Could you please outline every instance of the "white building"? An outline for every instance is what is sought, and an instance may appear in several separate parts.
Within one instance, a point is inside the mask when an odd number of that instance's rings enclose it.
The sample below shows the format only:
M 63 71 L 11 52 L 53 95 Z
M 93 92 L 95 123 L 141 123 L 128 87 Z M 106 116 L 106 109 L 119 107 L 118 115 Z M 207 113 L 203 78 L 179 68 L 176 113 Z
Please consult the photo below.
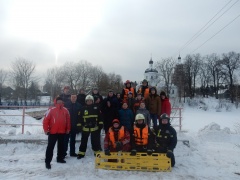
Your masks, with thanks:
M 154 86 L 156 87 L 159 81 L 158 75 L 158 71 L 157 70 L 153 68 L 153 62 L 152 57 L 149 62 L 149 68 L 146 69 L 144 75 L 144 80 L 145 78 L 148 82 L 149 87 L 150 86 Z
M 154 67 L 153 69 L 153 62 L 152 57 L 149 62 L 149 68 L 146 69 L 144 73 L 144 80 L 145 78 L 148 82 L 149 87 L 153 86 L 156 87 L 158 94 L 159 94 L 161 90 L 166 91 L 165 88 L 165 84 L 162 80 L 161 82 L 160 79 L 158 72 Z M 174 85 L 170 85 L 170 87 L 169 92 L 166 92 L 169 96 L 173 98 L 177 97 L 177 87 Z M 141 85 L 140 83 L 139 87 Z

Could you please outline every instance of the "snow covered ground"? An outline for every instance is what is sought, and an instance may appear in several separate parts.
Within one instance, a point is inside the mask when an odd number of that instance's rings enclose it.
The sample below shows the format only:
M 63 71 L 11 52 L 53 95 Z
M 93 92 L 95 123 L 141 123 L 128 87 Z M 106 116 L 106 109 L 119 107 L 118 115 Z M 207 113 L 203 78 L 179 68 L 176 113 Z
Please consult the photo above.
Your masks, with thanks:
M 239 119 L 240 110 L 233 107 L 224 109 L 216 108 L 217 104 L 212 102 L 214 99 L 205 99 L 205 108 L 207 105 L 207 112 L 197 107 L 193 108 L 185 105 L 183 112 L 183 132 L 178 132 L 178 140 L 190 140 L 190 148 L 179 141 L 175 150 L 176 164 L 171 172 L 150 172 L 99 170 L 94 168 L 94 158 L 92 150 L 88 148 L 85 158 L 79 160 L 69 156 L 66 158 L 67 164 L 60 164 L 56 163 L 56 152 L 55 152 L 51 170 L 46 170 L 44 162 L 45 156 L 46 144 L 18 143 L 6 143 L 0 144 L 0 179 L 88 179 L 92 180 L 105 179 L 128 179 L 132 180 L 139 179 L 149 179 L 153 180 L 164 179 L 174 179 L 178 180 L 195 179 L 201 179 L 214 180 L 219 179 L 223 180 L 234 179 L 240 179 L 240 153 L 240 117 Z M 26 133 L 22 135 L 20 126 L 15 127 L 3 126 L 0 127 L 0 142 L 4 139 L 47 139 L 42 130 L 41 122 L 29 117 L 26 121 L 30 123 L 39 124 L 39 126 L 32 126 L 26 127 Z M 10 117 L 0 116 L 0 124 L 4 122 L 6 123 L 19 121 L 21 123 L 21 117 Z M 13 110 L 0 110 L 0 115 L 12 113 Z M 76 152 L 79 145 L 77 142 Z

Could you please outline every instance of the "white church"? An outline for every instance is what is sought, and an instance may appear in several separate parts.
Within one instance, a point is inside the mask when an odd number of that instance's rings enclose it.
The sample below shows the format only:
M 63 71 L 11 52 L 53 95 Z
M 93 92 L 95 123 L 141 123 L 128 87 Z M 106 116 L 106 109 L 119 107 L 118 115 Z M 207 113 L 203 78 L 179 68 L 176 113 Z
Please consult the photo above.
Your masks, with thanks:
M 153 63 L 152 56 L 149 61 L 149 68 L 146 69 L 144 73 L 144 80 L 145 78 L 148 82 L 149 87 L 154 86 L 158 89 L 157 90 L 158 94 L 159 94 L 161 90 L 165 90 L 164 85 L 165 87 L 164 82 L 161 82 L 160 79 L 158 71 L 153 67 Z M 170 92 L 167 92 L 168 95 L 172 98 L 178 97 L 177 96 L 177 87 L 174 85 L 173 84 L 170 88 Z M 141 86 L 141 83 L 140 84 Z

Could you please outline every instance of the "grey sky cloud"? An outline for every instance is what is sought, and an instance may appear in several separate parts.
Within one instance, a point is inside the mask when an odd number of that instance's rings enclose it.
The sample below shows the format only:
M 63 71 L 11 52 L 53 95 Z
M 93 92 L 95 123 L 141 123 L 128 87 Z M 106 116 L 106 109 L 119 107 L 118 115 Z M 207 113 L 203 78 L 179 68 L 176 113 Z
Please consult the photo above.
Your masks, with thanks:
M 240 2 L 237 3 L 208 29 L 188 46 L 181 51 L 179 51 L 186 42 L 196 33 L 229 1 L 223 0 L 205 0 L 199 1 L 185 0 L 179 1 L 171 0 L 167 1 L 159 0 L 127 0 L 115 1 L 111 0 L 87 1 L 31 1 L 25 0 L 21 1 L 22 5 L 19 7 L 18 1 L 8 1 L 0 0 L 0 59 L 2 67 L 9 67 L 11 62 L 17 57 L 22 57 L 36 62 L 38 72 L 44 74 L 48 68 L 61 65 L 68 61 L 74 61 L 85 60 L 102 67 L 107 72 L 114 72 L 121 75 L 124 81 L 128 79 L 138 81 L 143 79 L 143 73 L 148 66 L 148 62 L 152 56 L 154 62 L 159 61 L 163 58 L 171 57 L 176 58 L 180 54 L 184 58 L 187 54 L 191 53 L 203 43 L 238 15 L 240 7 Z M 239 52 L 240 43 L 239 38 L 240 22 L 240 17 L 195 52 L 204 55 L 212 53 L 225 53 L 231 51 Z

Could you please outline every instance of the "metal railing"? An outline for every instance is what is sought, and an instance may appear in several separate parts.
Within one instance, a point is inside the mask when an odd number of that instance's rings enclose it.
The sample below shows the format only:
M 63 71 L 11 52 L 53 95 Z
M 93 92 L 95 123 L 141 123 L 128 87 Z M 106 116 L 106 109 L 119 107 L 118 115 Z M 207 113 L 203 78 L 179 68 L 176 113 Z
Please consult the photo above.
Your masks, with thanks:
M 182 109 L 184 108 L 172 108 L 172 112 L 170 118 L 173 119 L 178 118 L 179 122 L 178 120 L 178 125 L 172 125 L 175 127 L 179 127 L 179 131 L 182 131 Z
M 26 114 L 26 109 L 44 108 L 46 108 L 46 110 L 50 107 L 48 106 L 0 106 L 0 110 L 3 109 L 12 109 L 10 110 L 17 109 L 22 109 L 22 113 L 21 115 L 17 114 L 16 115 L 12 114 L 0 114 L 0 116 L 22 116 L 22 121 L 21 123 L 17 123 L 5 124 L 1 123 L 0 126 L 9 125 L 13 126 L 14 125 L 18 125 L 22 126 L 22 134 L 24 134 L 24 126 L 42 126 L 42 124 L 29 124 L 25 123 L 25 118 L 26 116 L 33 117 Z M 172 108 L 171 119 L 173 119 L 177 118 L 179 121 L 178 120 L 178 125 L 174 124 L 173 126 L 175 127 L 179 127 L 180 132 L 182 129 L 182 109 L 184 108 Z
M 22 117 L 22 122 L 20 123 L 9 123 L 11 124 L 6 123 L 8 124 L 4 123 L 6 124 L 1 123 L 0 126 L 5 126 L 3 125 L 10 126 L 8 125 L 13 126 L 18 125 L 22 126 L 22 134 L 24 134 L 24 127 L 27 126 L 42 126 L 42 124 L 31 124 L 25 123 L 25 120 L 26 116 L 31 117 L 33 117 L 27 114 L 26 113 L 26 109 L 33 109 L 42 108 L 46 108 L 46 110 L 50 107 L 48 106 L 0 106 L 0 111 L 3 110 L 18 110 L 16 109 L 21 110 L 22 108 L 22 112 L 21 115 L 19 114 L 0 114 L 0 116 L 20 116 Z

